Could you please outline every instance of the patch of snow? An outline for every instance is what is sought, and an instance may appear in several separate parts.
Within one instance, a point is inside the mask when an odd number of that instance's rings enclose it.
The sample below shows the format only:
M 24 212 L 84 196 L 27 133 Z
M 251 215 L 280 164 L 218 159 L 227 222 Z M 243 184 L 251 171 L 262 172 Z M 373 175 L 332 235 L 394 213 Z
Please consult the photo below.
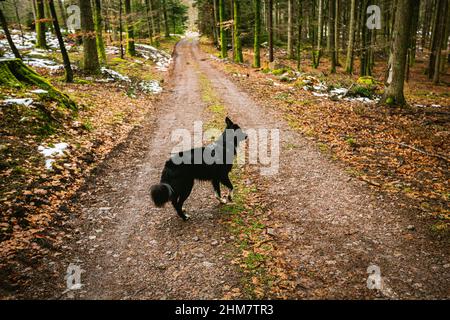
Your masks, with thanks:
M 125 76 L 111 69 L 109 69 L 102 67 L 101 70 L 101 72 L 110 77 L 107 79 L 109 82 L 109 79 L 113 79 L 118 81 L 131 82 L 131 79 L 127 76 Z
M 157 69 L 164 72 L 168 70 L 169 66 L 172 62 L 172 58 L 169 54 L 150 45 L 142 44 L 136 44 L 136 49 L 144 58 L 148 60 L 152 60 L 156 65 L 156 69 Z
M 46 147 L 42 146 L 42 145 L 38 147 L 38 151 L 46 158 L 45 161 L 45 166 L 47 170 L 52 170 L 52 165 L 55 160 L 54 158 L 60 156 L 64 155 L 64 152 L 68 145 L 67 143 L 56 143 L 53 148 L 51 147 Z
M 142 81 L 139 83 L 139 87 L 143 92 L 148 93 L 158 94 L 162 92 L 163 90 L 158 81 L 154 80 L 150 80 L 148 81 Z
M 29 106 L 33 103 L 33 99 L 29 98 L 19 98 L 15 99 L 11 98 L 12 99 L 7 99 L 3 101 L 7 104 L 15 104 L 20 105 Z
M 46 90 L 41 89 L 38 89 L 30 91 L 31 93 L 40 94 L 44 94 L 49 92 Z

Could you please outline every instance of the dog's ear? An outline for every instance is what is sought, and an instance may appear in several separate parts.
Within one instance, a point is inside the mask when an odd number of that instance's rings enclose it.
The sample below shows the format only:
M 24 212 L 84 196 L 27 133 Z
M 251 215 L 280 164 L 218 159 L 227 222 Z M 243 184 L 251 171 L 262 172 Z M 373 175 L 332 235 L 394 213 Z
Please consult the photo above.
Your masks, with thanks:
M 230 128 L 233 126 L 233 122 L 228 118 L 228 115 L 225 120 L 227 127 Z

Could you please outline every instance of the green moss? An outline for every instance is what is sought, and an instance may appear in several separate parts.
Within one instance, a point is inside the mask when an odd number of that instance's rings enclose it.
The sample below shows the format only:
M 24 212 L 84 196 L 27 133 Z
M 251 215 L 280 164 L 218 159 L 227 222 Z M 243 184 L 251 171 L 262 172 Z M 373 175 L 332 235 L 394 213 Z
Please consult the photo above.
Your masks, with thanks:
M 56 101 L 62 106 L 75 110 L 76 106 L 75 102 L 68 97 L 68 96 L 57 89 L 52 85 L 43 77 L 39 75 L 33 70 L 27 66 L 19 59 L 12 59 L 8 60 L 0 61 L 0 71 L 1 69 L 0 85 L 7 87 L 22 87 L 23 84 L 34 85 L 48 92 L 48 96 L 51 100 Z
M 357 81 L 358 84 L 369 86 L 374 86 L 376 83 L 373 77 L 367 76 L 363 76 L 365 77 L 360 77 Z

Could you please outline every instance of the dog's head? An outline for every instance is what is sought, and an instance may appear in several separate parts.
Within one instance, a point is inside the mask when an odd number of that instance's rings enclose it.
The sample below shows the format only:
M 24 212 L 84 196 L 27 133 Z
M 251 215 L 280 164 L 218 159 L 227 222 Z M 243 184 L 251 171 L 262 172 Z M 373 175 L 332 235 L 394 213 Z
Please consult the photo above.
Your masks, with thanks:
M 227 141 L 233 141 L 233 144 L 235 148 L 237 147 L 239 143 L 247 139 L 247 135 L 240 127 L 240 126 L 235 123 L 233 123 L 227 116 L 225 119 L 226 124 L 226 128 L 225 130 L 227 133 Z M 232 134 L 231 135 L 231 136 L 228 135 Z

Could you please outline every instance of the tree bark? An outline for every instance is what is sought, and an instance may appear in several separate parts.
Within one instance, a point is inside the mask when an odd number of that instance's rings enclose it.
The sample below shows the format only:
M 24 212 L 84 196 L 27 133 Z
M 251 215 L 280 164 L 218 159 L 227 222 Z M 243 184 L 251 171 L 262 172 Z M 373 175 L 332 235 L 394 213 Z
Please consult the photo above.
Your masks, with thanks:
M 36 19 L 35 23 L 36 29 L 36 47 L 39 48 L 45 49 L 47 48 L 46 37 L 46 33 L 45 35 L 46 30 L 45 21 L 44 0 L 36 0 Z
M 261 24 L 261 4 L 260 0 L 255 0 L 253 1 L 254 5 L 255 19 L 254 41 L 254 57 L 253 66 L 256 68 L 260 68 L 261 64 L 260 57 L 260 46 Z
M 83 41 L 83 71 L 89 74 L 93 74 L 98 73 L 100 68 L 99 64 L 94 24 L 93 20 L 91 3 L 90 0 L 79 0 L 81 14 L 81 29 Z
M 48 0 L 50 12 L 52 16 L 53 24 L 56 36 L 57 37 L 63 60 L 65 72 L 65 81 L 69 83 L 73 82 L 73 72 L 71 66 L 70 60 L 68 54 L 66 50 L 65 45 L 60 29 L 56 11 L 55 9 L 54 2 L 53 0 Z
M 298 31 L 297 38 L 297 70 L 301 72 L 301 50 L 302 30 L 302 24 L 303 20 L 302 9 L 302 0 L 297 0 L 298 19 L 297 26 L 297 33 Z
M 127 40 L 126 53 L 131 56 L 135 56 L 136 54 L 135 45 L 134 28 L 132 19 L 131 4 L 131 0 L 125 0 L 125 8 L 126 20 Z
M 410 36 L 412 12 L 411 13 L 412 5 L 411 0 L 398 0 L 398 3 L 395 15 L 395 22 L 393 32 L 393 42 L 391 50 L 391 54 L 390 65 L 388 66 L 389 74 L 386 85 L 384 94 L 381 102 L 390 105 L 403 105 L 406 103 L 403 90 L 404 88 L 405 72 L 407 52 L 410 41 L 409 35 Z
M 268 32 L 269 58 L 269 62 L 273 62 L 274 60 L 273 38 L 273 0 L 268 0 L 268 8 L 267 12 L 268 16 Z
M 346 64 L 346 71 L 349 75 L 353 73 L 353 54 L 354 48 L 355 26 L 355 18 L 356 4 L 356 0 L 351 0 L 350 20 L 349 25 L 349 37 L 347 49 Z
M 336 2 L 330 0 L 329 3 L 329 9 L 328 30 L 328 35 L 329 39 L 331 64 L 330 72 L 332 73 L 336 73 L 336 52 L 335 39 L 335 15 L 336 7 L 335 9 Z
M 227 58 L 227 46 L 226 31 L 224 27 L 225 15 L 225 3 L 224 5 L 225 0 L 219 0 L 219 14 L 220 34 L 220 40 L 221 46 L 220 44 L 221 54 L 221 58 L 223 59 Z
M 292 59 L 293 57 L 293 0 L 288 0 L 288 22 L 287 43 L 287 47 L 288 59 Z
M 95 5 L 95 20 L 96 40 L 97 48 L 100 60 L 102 63 L 106 63 L 106 57 L 105 48 L 102 31 L 103 31 L 102 24 L 102 9 L 101 0 L 96 0 L 94 1 Z
M 170 37 L 169 27 L 167 11 L 167 7 L 166 0 L 162 0 L 163 13 L 164 23 L 165 37 L 168 38 Z
M 0 22 L 1 24 L 9 45 L 13 53 L 16 58 L 21 59 L 21 56 L 11 37 L 6 19 L 1 8 L 0 9 Z
M 240 34 L 240 7 L 239 0 L 235 0 L 233 5 L 234 17 L 234 32 L 235 54 L 235 62 L 239 63 L 243 63 L 243 56 L 241 43 Z

